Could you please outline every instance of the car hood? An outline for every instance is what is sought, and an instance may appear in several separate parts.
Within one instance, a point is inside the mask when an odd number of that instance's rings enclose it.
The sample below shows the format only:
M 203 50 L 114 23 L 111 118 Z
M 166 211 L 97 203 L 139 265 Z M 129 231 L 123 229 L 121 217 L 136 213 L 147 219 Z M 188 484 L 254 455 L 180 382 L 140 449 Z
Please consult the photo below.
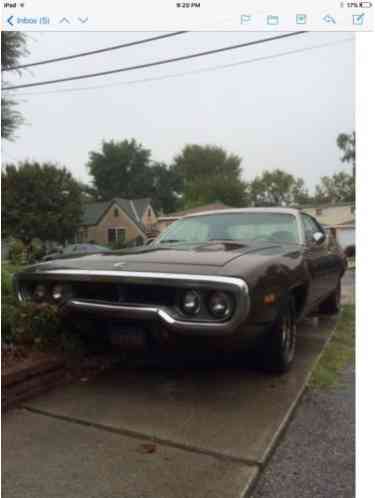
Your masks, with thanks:
M 83 257 L 46 262 L 29 268 L 28 271 L 39 271 L 79 269 L 84 270 L 109 270 L 140 271 L 187 272 L 214 273 L 232 261 L 244 255 L 254 256 L 254 259 L 286 251 L 281 245 L 273 243 L 257 242 L 246 243 L 224 241 L 226 242 L 209 242 L 201 244 L 171 245 L 160 245 L 152 247 L 143 247 L 125 251 L 118 251 L 106 254 L 87 255 Z

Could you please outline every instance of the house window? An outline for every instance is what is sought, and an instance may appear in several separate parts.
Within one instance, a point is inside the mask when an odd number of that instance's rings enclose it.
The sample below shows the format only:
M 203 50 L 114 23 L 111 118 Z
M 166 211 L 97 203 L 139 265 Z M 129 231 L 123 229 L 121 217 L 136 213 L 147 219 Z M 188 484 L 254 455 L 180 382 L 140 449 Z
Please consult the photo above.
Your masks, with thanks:
M 109 228 L 107 232 L 107 234 L 108 244 L 123 243 L 126 241 L 126 232 L 125 228 Z
M 111 228 L 109 229 L 108 230 L 108 243 L 111 244 L 116 242 L 116 229 L 112 228 Z
M 112 213 L 114 213 L 114 217 L 119 217 L 119 212 L 118 208 L 114 208 L 114 212 Z
M 321 208 L 316 208 L 315 213 L 317 216 L 321 216 L 323 212 L 323 209 Z
M 125 229 L 121 228 L 117 230 L 117 242 L 125 242 L 125 236 L 126 234 Z

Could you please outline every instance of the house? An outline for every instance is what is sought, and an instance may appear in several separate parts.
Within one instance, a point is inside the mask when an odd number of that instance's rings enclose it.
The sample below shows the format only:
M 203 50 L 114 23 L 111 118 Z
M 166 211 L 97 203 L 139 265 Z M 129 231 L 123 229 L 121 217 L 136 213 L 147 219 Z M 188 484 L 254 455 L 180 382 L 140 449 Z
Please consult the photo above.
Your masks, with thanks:
M 323 225 L 325 225 L 331 229 L 339 242 L 344 248 L 350 245 L 355 245 L 355 202 L 351 203 L 346 203 L 330 204 L 310 206 L 301 206 L 300 208 L 305 212 L 313 216 Z
M 170 224 L 184 216 L 191 214 L 197 214 L 202 212 L 219 210 L 224 209 L 228 209 L 230 207 L 220 202 L 216 202 L 202 206 L 196 207 L 189 209 L 169 214 L 165 216 L 160 216 L 158 219 L 158 224 L 157 226 L 159 231 L 162 232 Z
M 151 204 L 151 200 L 147 198 L 141 199 L 132 199 L 115 198 L 109 201 L 89 203 L 85 205 L 81 224 L 77 232 L 76 239 L 76 243 L 87 242 L 94 242 L 101 245 L 127 244 L 132 241 L 144 242 L 149 236 L 153 234 L 157 223 L 157 218 Z

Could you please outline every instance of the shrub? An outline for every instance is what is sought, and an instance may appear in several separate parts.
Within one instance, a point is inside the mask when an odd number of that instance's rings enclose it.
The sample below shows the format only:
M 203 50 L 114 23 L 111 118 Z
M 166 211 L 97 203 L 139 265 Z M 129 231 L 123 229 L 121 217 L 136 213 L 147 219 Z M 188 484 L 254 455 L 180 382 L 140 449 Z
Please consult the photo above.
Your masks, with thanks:
M 55 306 L 47 304 L 38 304 L 26 302 L 19 304 L 13 317 L 13 324 L 15 341 L 20 344 L 35 346 L 42 349 L 46 346 L 54 346 L 51 343 L 55 342 L 59 332 L 60 324 Z
M 9 343 L 13 341 L 14 328 L 13 325 L 14 321 L 14 317 L 16 310 L 16 299 L 15 294 L 13 288 L 12 280 L 12 276 L 10 272 L 5 269 L 2 269 L 1 276 L 1 297 L 2 317 L 1 326 L 2 342 Z
M 21 240 L 15 239 L 10 243 L 8 257 L 10 262 L 15 265 L 21 265 L 26 263 L 26 246 Z
M 26 255 L 27 262 L 28 264 L 32 264 L 37 262 L 40 261 L 45 254 L 45 250 L 43 246 L 42 242 L 37 239 L 33 239 L 30 244 L 27 248 Z
M 12 276 L 11 274 L 7 269 L 3 268 L 1 272 L 1 287 L 2 299 L 6 299 L 10 298 L 14 296 L 12 281 Z
M 2 343 L 8 344 L 13 343 L 15 339 L 14 332 L 14 319 L 17 310 L 16 306 L 10 303 L 2 301 L 2 314 L 1 327 Z
M 73 331 L 66 329 L 55 305 L 47 304 L 37 304 L 29 302 L 24 302 L 16 305 L 7 304 L 6 309 L 6 320 L 3 320 L 4 328 L 3 342 L 8 343 L 12 343 L 29 348 L 44 351 L 49 351 L 57 353 L 64 353 L 68 359 L 79 359 L 83 354 L 85 349 L 80 335 Z

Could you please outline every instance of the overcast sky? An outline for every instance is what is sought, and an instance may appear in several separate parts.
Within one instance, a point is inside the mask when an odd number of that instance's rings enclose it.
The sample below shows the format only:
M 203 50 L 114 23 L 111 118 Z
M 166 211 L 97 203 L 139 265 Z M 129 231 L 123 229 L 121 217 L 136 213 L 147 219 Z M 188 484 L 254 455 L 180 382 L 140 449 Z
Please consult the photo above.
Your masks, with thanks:
M 322 175 L 330 175 L 342 169 L 352 170 L 341 162 L 335 139 L 340 132 L 351 132 L 354 128 L 354 36 L 347 33 L 308 33 L 294 37 L 186 61 L 104 77 L 26 89 L 18 91 L 20 106 L 27 124 L 18 129 L 15 142 L 2 142 L 3 161 L 10 162 L 28 159 L 57 162 L 71 170 L 76 178 L 89 182 L 86 165 L 89 151 L 100 150 L 102 140 L 134 138 L 152 150 L 152 159 L 169 163 L 185 144 L 216 144 L 241 157 L 244 179 L 249 181 L 266 169 L 280 168 L 304 179 L 311 190 Z M 9 83 L 24 83 L 113 69 L 273 36 L 269 33 L 191 33 L 98 55 L 32 68 L 20 77 L 7 78 Z M 149 37 L 151 33 L 31 33 L 29 43 L 30 54 L 25 61 L 30 62 L 76 53 Z M 330 43 L 334 45 L 289 55 L 218 70 L 131 84 L 125 82 L 174 75 L 281 53 L 293 50 Z M 85 88 L 75 92 L 51 93 L 60 90 Z

